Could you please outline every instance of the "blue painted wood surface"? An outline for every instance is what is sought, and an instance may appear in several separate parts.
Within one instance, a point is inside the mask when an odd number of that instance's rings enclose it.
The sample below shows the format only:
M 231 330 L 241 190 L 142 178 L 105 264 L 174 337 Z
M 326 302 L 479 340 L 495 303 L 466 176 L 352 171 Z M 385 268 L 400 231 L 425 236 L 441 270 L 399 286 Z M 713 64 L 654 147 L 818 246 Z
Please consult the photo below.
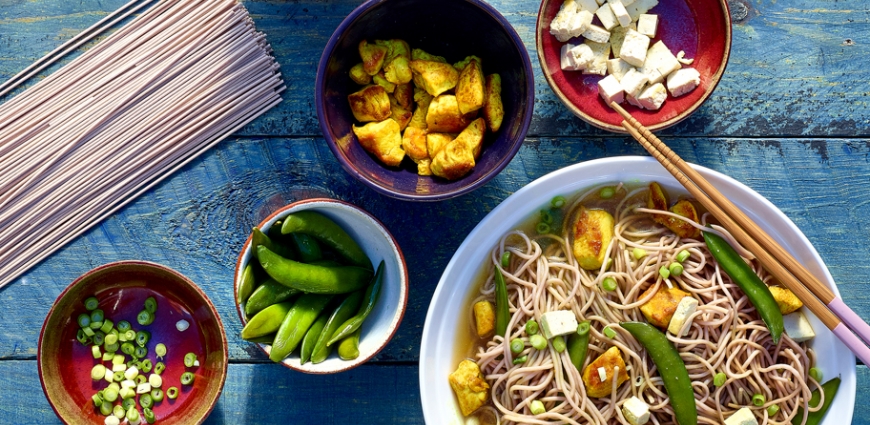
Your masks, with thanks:
M 497 177 L 474 194 L 435 204 L 406 203 L 381 196 L 345 174 L 322 140 L 313 107 L 314 77 L 321 50 L 337 24 L 361 1 L 277 0 L 244 2 L 273 47 L 289 87 L 283 103 L 51 257 L 0 293 L 0 423 L 27 424 L 58 422 L 43 396 L 36 370 L 36 346 L 41 325 L 51 303 L 70 281 L 93 267 L 115 260 L 136 259 L 155 261 L 177 269 L 197 282 L 215 303 L 228 332 L 231 364 L 224 393 L 207 423 L 298 423 L 314 419 L 320 423 L 422 423 L 417 367 L 420 336 L 428 304 L 442 270 L 468 231 L 505 197 L 542 175 L 579 161 L 619 155 L 643 155 L 644 151 L 629 139 L 601 132 L 571 115 L 550 91 L 538 68 L 534 35 L 538 3 L 530 0 L 492 0 L 524 39 L 536 69 L 536 111 L 529 137 L 512 163 Z M 845 299 L 865 320 L 870 319 L 870 292 L 868 286 L 870 247 L 870 67 L 870 3 L 827 0 L 732 0 L 733 48 L 727 72 L 711 99 L 686 121 L 659 134 L 686 160 L 726 173 L 767 197 L 798 225 L 821 254 Z M 350 372 L 332 376 L 308 376 L 273 365 L 255 347 L 239 339 L 240 325 L 232 298 L 232 274 L 236 257 L 249 228 L 284 203 L 315 196 L 337 197 L 368 209 L 391 229 L 407 256 L 411 281 L 408 309 L 396 338 L 372 362 Z M 0 0 L 0 82 L 123 4 L 125 0 Z M 855 423 L 870 423 L 870 372 L 859 364 Z

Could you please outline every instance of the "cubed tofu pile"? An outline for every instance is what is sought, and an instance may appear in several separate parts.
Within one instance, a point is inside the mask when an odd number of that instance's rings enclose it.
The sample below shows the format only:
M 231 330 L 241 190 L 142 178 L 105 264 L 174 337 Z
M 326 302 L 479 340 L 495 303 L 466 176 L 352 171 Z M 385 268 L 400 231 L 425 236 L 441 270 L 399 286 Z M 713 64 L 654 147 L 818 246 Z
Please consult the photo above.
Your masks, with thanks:
M 450 180 L 459 179 L 472 170 L 480 154 L 485 133 L 498 131 L 502 123 L 504 112 L 501 96 L 501 79 L 499 74 L 484 75 L 482 60 L 474 55 L 450 65 L 444 57 L 432 55 L 420 49 L 412 49 L 404 40 L 393 39 L 360 42 L 359 51 L 362 62 L 350 69 L 351 80 L 365 87 L 347 96 L 354 118 L 363 125 L 353 125 L 353 131 L 362 147 L 387 166 L 398 167 L 407 156 L 414 162 L 420 175 L 433 175 Z
M 566 43 L 561 48 L 560 64 L 562 69 L 568 71 L 580 71 L 584 74 L 595 74 L 606 76 L 598 82 L 599 93 L 606 103 L 614 102 L 621 103 L 625 101 L 637 107 L 650 110 L 659 110 L 669 95 L 676 97 L 692 92 L 700 83 L 700 73 L 692 67 L 683 68 L 683 64 L 691 64 L 692 60 L 682 59 L 683 51 L 675 55 L 662 40 L 655 41 L 659 20 L 659 15 L 646 13 L 658 4 L 658 0 L 566 0 L 550 24 L 550 31 L 558 41 Z

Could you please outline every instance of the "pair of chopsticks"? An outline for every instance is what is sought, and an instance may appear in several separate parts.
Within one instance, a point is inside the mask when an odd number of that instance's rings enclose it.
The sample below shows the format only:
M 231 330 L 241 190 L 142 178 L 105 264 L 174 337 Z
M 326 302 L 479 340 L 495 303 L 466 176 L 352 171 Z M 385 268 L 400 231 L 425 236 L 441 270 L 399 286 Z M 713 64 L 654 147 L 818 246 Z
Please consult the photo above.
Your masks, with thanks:
M 737 241 L 756 256 L 762 265 L 787 288 L 793 292 L 865 365 L 870 365 L 870 326 L 866 323 L 825 285 L 814 276 L 726 197 L 717 190 L 705 179 L 618 104 L 614 102 L 609 105 L 624 118 L 622 126 L 685 187 L 698 202 L 706 208 Z

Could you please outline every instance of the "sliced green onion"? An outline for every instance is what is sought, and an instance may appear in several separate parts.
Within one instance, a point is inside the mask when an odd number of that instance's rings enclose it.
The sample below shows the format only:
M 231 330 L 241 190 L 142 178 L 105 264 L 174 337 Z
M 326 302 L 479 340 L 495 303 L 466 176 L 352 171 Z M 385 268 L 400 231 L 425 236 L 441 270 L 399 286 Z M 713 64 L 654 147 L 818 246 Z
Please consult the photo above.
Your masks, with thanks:
M 98 394 L 94 394 L 92 397 L 92 400 L 94 404 L 94 406 L 99 408 L 102 405 L 103 401 L 101 397 L 98 392 Z
M 97 309 L 99 302 L 99 301 L 96 297 L 92 296 L 85 299 L 84 304 L 86 310 L 91 311 Z
M 140 364 L 140 369 L 141 369 L 143 373 L 149 373 L 152 369 L 152 363 L 150 359 L 144 359 Z
M 533 335 L 537 334 L 539 330 L 539 326 L 537 322 L 535 320 L 531 320 L 527 322 L 525 326 L 525 330 L 528 335 Z
M 672 262 L 669 266 L 668 270 L 670 275 L 675 276 L 680 276 L 683 272 L 684 270 L 683 265 L 677 262 Z
M 133 343 L 136 339 L 136 337 L 137 333 L 133 330 L 131 329 L 124 332 L 124 335 L 127 341 Z
M 113 328 L 114 324 L 111 320 L 107 319 L 104 319 L 103 323 L 100 329 L 104 334 L 108 334 Z
M 152 296 L 153 297 L 149 297 L 145 300 L 144 305 L 145 310 L 151 313 L 155 313 L 157 308 L 157 303 L 156 299 Z
M 125 356 L 120 354 L 115 354 L 113 358 L 112 359 L 112 363 L 115 364 L 124 364 L 125 362 Z
M 143 416 L 148 424 L 153 424 L 156 420 L 155 414 L 153 413 L 152 409 L 145 407 L 147 408 L 143 408 Z
M 546 409 L 543 403 L 539 400 L 533 400 L 530 404 L 530 408 L 531 412 L 533 415 L 537 415 L 542 414 L 546 412 Z
M 139 422 L 140 418 L 140 415 L 138 411 L 135 407 L 135 405 L 128 409 L 126 414 L 128 422 L 134 423 Z
M 99 309 L 96 309 L 92 311 L 91 310 L 90 317 L 91 322 L 102 322 L 104 319 L 104 314 L 103 310 Z
M 540 222 L 548 224 L 552 224 L 553 221 L 553 217 L 551 213 L 547 210 L 546 209 L 542 209 L 541 211 L 540 209 Z
M 155 352 L 157 356 L 161 358 L 165 356 L 167 352 L 167 347 L 162 343 L 158 343 L 155 348 Z
M 113 360 L 115 354 L 113 353 L 115 352 L 104 352 L 102 356 L 102 361 L 104 361 L 104 362 Z
M 507 251 L 502 254 L 501 260 L 501 264 L 502 268 L 506 268 L 510 266 L 511 252 Z
M 77 334 L 76 338 L 81 344 L 86 345 L 90 344 L 90 338 L 84 333 L 83 329 L 80 328 L 77 332 Z
M 579 322 L 577 330 L 577 334 L 582 336 L 588 334 L 591 328 L 591 326 L 589 322 L 588 321 L 584 321 L 580 323 Z
M 676 256 L 676 260 L 681 263 L 687 260 L 690 256 L 690 252 L 686 250 L 680 250 Z
M 93 337 L 95 333 L 94 330 L 89 327 L 83 327 L 82 330 L 85 335 L 89 338 L 91 338 Z
M 606 337 L 611 338 L 611 339 L 616 337 L 616 331 L 615 331 L 611 328 L 609 326 L 605 326 L 603 330 L 603 333 Z
M 143 374 L 141 374 L 137 376 L 135 380 L 138 385 L 145 384 L 148 382 L 148 381 L 147 377 Z M 149 390 L 150 392 L 150 387 Z
M 766 401 L 765 395 L 761 394 L 754 394 L 752 398 L 752 402 L 754 406 L 760 407 L 764 405 Z
M 104 342 L 108 345 L 114 344 L 118 342 L 118 335 L 116 334 L 110 334 L 112 333 L 105 335 L 104 340 Z
M 121 405 L 124 409 L 126 411 L 136 406 L 136 400 L 134 397 L 130 397 L 123 400 Z
M 147 356 L 148 351 L 146 347 L 140 347 L 135 347 L 134 354 L 134 356 L 140 359 L 141 359 Z
M 777 404 L 776 404 L 769 406 L 767 409 L 767 413 L 769 417 L 773 417 L 774 416 L 779 412 L 780 408 Z
M 536 230 L 538 234 L 546 234 L 550 232 L 551 228 L 549 224 L 543 222 L 539 222 L 536 226 Z
M 83 313 L 78 316 L 77 321 L 78 325 L 83 328 L 88 327 L 89 327 L 91 321 L 89 315 Z
M 94 359 L 101 359 L 102 355 L 102 354 L 100 351 L 100 346 L 98 345 L 93 345 L 92 348 L 92 355 Z
M 560 353 L 564 352 L 567 347 L 567 345 L 563 337 L 561 336 L 557 336 L 553 338 L 552 343 L 554 349 L 559 353 Z
M 154 369 L 154 373 L 158 375 L 163 374 L 161 373 L 165 370 L 165 366 L 163 362 L 159 362 L 155 364 Z
M 525 363 L 528 359 L 528 357 L 527 355 L 523 355 L 514 359 L 512 362 L 514 365 L 521 364 Z
M 131 329 L 131 323 L 125 320 L 122 320 L 118 322 L 116 326 L 119 332 L 125 332 Z
M 118 418 L 119 419 L 124 419 L 126 415 L 125 409 L 120 405 L 115 405 L 113 411 L 114 416 Z
M 185 355 L 184 360 L 184 365 L 187 367 L 193 367 L 197 359 L 195 353 L 190 352 Z
M 810 377 L 820 383 L 823 377 L 823 375 L 820 369 L 815 367 L 811 367 L 808 372 L 809 376 Z
M 639 248 L 633 248 L 632 253 L 633 257 L 637 260 L 639 260 L 643 258 L 647 255 L 647 251 L 643 249 Z
M 124 375 L 126 379 L 131 380 L 135 379 L 139 374 L 138 368 L 134 367 L 130 367 L 125 371 Z
M 153 406 L 155 400 L 152 397 L 150 393 L 146 393 L 148 394 L 141 394 L 139 397 L 139 403 L 142 407 L 147 408 L 149 408 Z
M 513 354 L 518 354 L 523 351 L 525 347 L 524 343 L 520 338 L 516 338 L 510 341 L 510 349 Z
M 602 280 L 602 287 L 605 291 L 609 291 L 611 292 L 616 290 L 617 288 L 617 283 L 615 279 L 611 277 L 607 277 Z
M 172 387 L 168 388 L 165 394 L 170 399 L 176 399 L 178 396 L 178 388 L 176 387 Z
M 97 331 L 103 326 L 103 322 L 101 321 L 93 321 L 93 319 L 89 325 L 89 327 L 95 331 Z
M 538 350 L 542 350 L 547 348 L 547 342 L 546 338 L 539 334 L 535 334 L 530 337 L 530 342 L 533 347 Z
M 117 342 L 113 343 L 105 343 L 104 347 L 105 351 L 114 353 L 115 352 L 119 350 L 120 346 Z
M 599 197 L 603 199 L 608 199 L 612 198 L 615 194 L 616 192 L 614 188 L 610 186 L 602 188 L 599 192 Z
M 123 353 L 128 355 L 132 355 L 135 349 L 135 347 L 130 341 L 122 343 L 120 348 Z
M 660 276 L 664 279 L 668 279 L 670 277 L 670 273 L 669 269 L 665 266 L 661 266 L 659 270 L 659 272 Z
M 150 325 L 154 320 L 154 314 L 146 310 L 143 310 L 137 314 L 137 323 L 144 326 Z
M 151 374 L 148 378 L 148 383 L 150 384 L 152 388 L 160 388 L 162 385 L 162 377 L 159 375 L 155 374 Z
M 604 269 L 607 270 L 608 270 L 612 267 L 613 261 L 613 259 L 609 257 L 605 259 Z
M 714 386 L 719 387 L 720 387 L 726 383 L 727 377 L 725 373 L 720 372 L 715 375 L 713 380 Z
M 110 403 L 103 403 L 100 407 L 100 413 L 105 416 L 112 414 L 113 408 L 112 404 Z
M 95 331 L 94 333 L 93 340 L 93 344 L 95 344 L 95 346 L 103 345 L 104 341 L 105 334 L 103 332 L 99 331 Z
M 555 197 L 551 200 L 551 207 L 554 208 L 560 208 L 564 207 L 567 201 L 565 197 L 560 195 Z
M 189 372 L 184 372 L 181 376 L 180 380 L 182 385 L 191 385 L 193 382 L 195 377 L 193 373 Z
M 158 402 L 162 401 L 164 397 L 164 393 L 162 389 L 158 388 L 152 388 L 150 395 L 153 401 Z
M 91 378 L 96 381 L 104 378 L 106 373 L 106 369 L 104 365 L 100 364 L 96 364 L 92 369 L 91 374 Z
M 111 386 L 103 390 L 103 399 L 106 401 L 111 403 L 116 401 L 119 395 L 118 390 Z
M 140 331 L 138 332 L 137 332 L 135 341 L 139 346 L 144 347 L 150 340 L 151 336 L 150 332 L 146 331 Z

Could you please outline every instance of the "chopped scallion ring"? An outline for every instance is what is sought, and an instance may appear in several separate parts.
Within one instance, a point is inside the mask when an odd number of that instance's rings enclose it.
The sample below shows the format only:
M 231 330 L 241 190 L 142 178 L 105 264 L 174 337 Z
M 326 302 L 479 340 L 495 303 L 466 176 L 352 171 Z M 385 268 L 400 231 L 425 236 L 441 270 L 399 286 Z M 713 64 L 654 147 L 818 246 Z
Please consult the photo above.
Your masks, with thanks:
M 602 280 L 602 288 L 606 291 L 611 292 L 616 290 L 617 288 L 617 284 L 616 280 L 612 277 L 607 277 Z
M 139 397 L 139 404 L 144 408 L 149 408 L 153 406 L 155 400 L 153 398 L 150 394 L 141 394 Z
M 720 387 L 726 383 L 727 377 L 725 373 L 720 372 L 715 375 L 713 380 L 714 386 L 719 387 Z
M 184 360 L 184 365 L 187 367 L 193 367 L 195 362 L 196 362 L 197 358 L 195 353 L 190 352 L 185 355 Z
M 156 418 L 151 408 L 146 407 L 144 408 L 143 409 L 143 416 L 148 424 L 153 424 L 156 420 Z
M 195 377 L 193 373 L 189 372 L 184 372 L 181 376 L 180 380 L 182 385 L 191 385 L 193 382 Z
M 104 379 L 106 374 L 106 369 L 104 365 L 100 364 L 96 364 L 92 369 L 91 374 L 91 378 L 96 381 L 102 379 Z
M 608 186 L 603 188 L 599 191 L 599 197 L 603 199 L 609 199 L 613 197 L 615 195 L 616 191 L 613 187 Z
M 148 297 L 145 301 L 144 306 L 145 310 L 146 310 L 151 313 L 155 313 L 157 308 L 157 303 L 156 299 L 152 296 L 153 297 Z
M 603 334 L 607 337 L 613 339 L 611 338 L 615 338 L 616 334 L 616 331 L 615 331 L 611 328 L 609 326 L 605 326 L 603 330 Z
M 543 403 L 539 400 L 533 400 L 530 404 L 530 408 L 531 412 L 533 415 L 537 415 L 542 414 L 546 412 L 546 409 Z
M 178 388 L 176 387 L 170 387 L 166 392 L 166 396 L 170 399 L 176 399 L 178 396 Z
M 752 402 L 755 406 L 759 407 L 763 406 L 766 402 L 766 397 L 762 394 L 754 394 L 752 398 Z
M 164 397 L 164 394 L 161 388 L 152 388 L 150 395 L 150 397 L 153 401 L 158 402 L 162 401 Z
M 147 347 L 143 347 L 139 346 L 141 347 L 135 347 L 134 352 L 134 356 L 140 359 L 146 357 L 148 352 Z
M 161 358 L 165 356 L 167 352 L 167 349 L 164 343 L 158 343 L 155 348 L 155 352 L 157 356 Z
M 565 197 L 560 195 L 555 197 L 551 200 L 551 207 L 554 208 L 560 208 L 564 207 L 567 201 Z
M 158 375 L 162 374 L 162 373 L 165 369 L 165 364 L 162 362 L 158 362 L 154 367 L 154 373 Z
M 137 314 L 137 323 L 144 326 L 150 325 L 154 320 L 154 314 L 147 310 L 143 310 Z
M 129 330 L 131 330 L 131 323 L 125 320 L 122 320 L 118 322 L 116 326 L 119 332 L 125 332 Z
M 690 252 L 686 250 L 682 250 L 680 251 L 679 251 L 676 257 L 676 260 L 681 263 L 686 261 L 690 256 Z

